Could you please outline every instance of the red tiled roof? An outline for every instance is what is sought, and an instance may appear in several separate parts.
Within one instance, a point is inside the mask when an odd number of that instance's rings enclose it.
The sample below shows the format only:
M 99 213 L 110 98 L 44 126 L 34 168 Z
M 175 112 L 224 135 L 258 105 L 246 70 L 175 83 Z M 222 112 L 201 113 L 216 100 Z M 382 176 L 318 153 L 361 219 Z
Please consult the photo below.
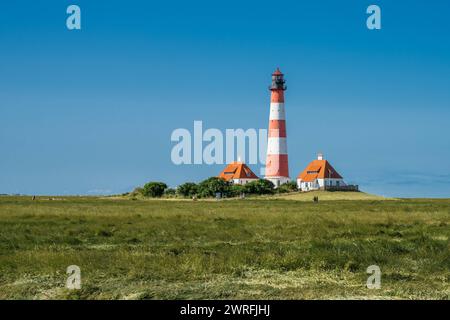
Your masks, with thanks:
M 227 165 L 227 167 L 220 173 L 218 177 L 225 179 L 227 181 L 234 179 L 258 179 L 258 178 L 251 170 L 247 165 L 241 162 L 234 162 L 232 163 Z
M 323 179 L 327 178 L 338 179 L 342 179 L 342 177 L 331 165 L 327 160 L 313 160 L 305 169 L 304 171 L 299 174 L 298 179 L 307 182 L 311 182 L 317 179 Z

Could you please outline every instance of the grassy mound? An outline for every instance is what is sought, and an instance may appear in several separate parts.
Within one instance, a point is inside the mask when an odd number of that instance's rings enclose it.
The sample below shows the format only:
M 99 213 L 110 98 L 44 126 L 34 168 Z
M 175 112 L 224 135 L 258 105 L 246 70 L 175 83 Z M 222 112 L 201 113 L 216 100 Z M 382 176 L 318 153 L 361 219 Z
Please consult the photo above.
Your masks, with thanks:
M 328 201 L 333 200 L 393 200 L 393 198 L 385 198 L 381 196 L 374 195 L 362 192 L 348 192 L 336 191 L 332 192 L 328 191 L 312 191 L 310 192 L 298 192 L 286 194 L 282 194 L 273 196 L 274 199 L 280 199 L 302 201 L 312 201 L 315 196 L 319 197 L 319 201 L 322 200 Z

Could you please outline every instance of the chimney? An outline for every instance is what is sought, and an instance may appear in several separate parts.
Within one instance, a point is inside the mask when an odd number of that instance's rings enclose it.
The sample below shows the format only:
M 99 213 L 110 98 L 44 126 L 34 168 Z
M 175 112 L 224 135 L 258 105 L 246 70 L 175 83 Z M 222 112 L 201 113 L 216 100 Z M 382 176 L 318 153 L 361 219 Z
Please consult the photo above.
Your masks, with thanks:
M 318 153 L 318 158 L 316 159 L 320 160 L 323 160 L 323 154 L 322 153 Z

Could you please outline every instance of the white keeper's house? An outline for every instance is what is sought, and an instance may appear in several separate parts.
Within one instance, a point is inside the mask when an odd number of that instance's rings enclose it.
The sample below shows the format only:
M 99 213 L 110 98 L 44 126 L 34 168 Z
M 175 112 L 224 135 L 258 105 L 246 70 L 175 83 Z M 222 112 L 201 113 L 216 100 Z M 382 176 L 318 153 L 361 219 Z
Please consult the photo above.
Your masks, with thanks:
M 343 178 L 333 167 L 327 160 L 324 160 L 323 155 L 319 152 L 317 160 L 313 160 L 299 175 L 297 178 L 297 184 L 298 188 L 302 191 L 320 190 L 331 189 L 346 189 L 347 185 L 344 181 Z

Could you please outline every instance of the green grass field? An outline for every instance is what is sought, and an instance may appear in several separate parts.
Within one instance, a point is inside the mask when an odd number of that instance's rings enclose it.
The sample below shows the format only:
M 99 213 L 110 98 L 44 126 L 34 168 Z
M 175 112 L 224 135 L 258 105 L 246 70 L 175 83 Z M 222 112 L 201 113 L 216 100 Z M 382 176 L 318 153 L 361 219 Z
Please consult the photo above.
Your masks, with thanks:
M 450 299 L 450 200 L 383 200 L 368 198 L 364 200 L 324 200 L 338 195 L 319 194 L 320 202 L 297 201 L 300 196 L 288 195 L 281 199 L 250 199 L 227 201 L 182 201 L 113 199 L 88 197 L 57 197 L 53 201 L 44 196 L 34 201 L 29 197 L 0 197 L 0 299 L 309 299 Z M 82 290 L 65 290 L 66 269 L 70 264 L 81 267 Z M 378 265 L 382 272 L 381 289 L 366 289 L 367 276 L 366 268 L 371 265 Z

